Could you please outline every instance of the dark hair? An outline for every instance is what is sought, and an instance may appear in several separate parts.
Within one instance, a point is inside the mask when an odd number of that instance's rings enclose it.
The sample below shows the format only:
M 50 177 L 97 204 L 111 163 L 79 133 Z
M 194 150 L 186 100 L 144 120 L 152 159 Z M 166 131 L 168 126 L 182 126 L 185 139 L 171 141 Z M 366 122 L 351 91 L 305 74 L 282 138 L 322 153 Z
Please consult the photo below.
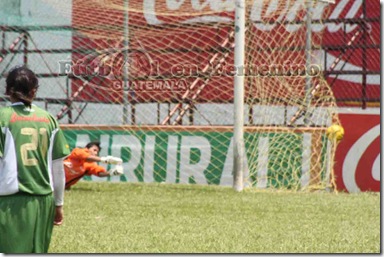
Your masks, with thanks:
M 8 74 L 6 81 L 6 90 L 5 94 L 10 96 L 20 101 L 25 105 L 29 107 L 31 106 L 33 100 L 35 93 L 34 95 L 33 89 L 38 89 L 38 80 L 35 74 L 29 69 L 25 66 L 20 66 L 22 67 L 17 67 L 12 69 Z
M 100 144 L 100 142 L 89 142 L 85 147 L 88 149 L 92 147 L 93 146 L 97 146 L 100 152 L 101 149 Z

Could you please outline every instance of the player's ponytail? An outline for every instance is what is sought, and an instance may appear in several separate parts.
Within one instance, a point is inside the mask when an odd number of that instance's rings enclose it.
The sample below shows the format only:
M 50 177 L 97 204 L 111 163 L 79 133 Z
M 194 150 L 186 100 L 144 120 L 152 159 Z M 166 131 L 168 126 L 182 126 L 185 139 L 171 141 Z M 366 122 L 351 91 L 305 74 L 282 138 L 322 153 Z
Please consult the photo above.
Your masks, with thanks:
M 5 93 L 13 98 L 18 101 L 21 101 L 25 106 L 30 107 L 35 96 L 38 85 L 38 80 L 35 74 L 31 70 L 24 66 L 18 67 L 11 70 L 8 75 L 6 79 L 6 91 Z

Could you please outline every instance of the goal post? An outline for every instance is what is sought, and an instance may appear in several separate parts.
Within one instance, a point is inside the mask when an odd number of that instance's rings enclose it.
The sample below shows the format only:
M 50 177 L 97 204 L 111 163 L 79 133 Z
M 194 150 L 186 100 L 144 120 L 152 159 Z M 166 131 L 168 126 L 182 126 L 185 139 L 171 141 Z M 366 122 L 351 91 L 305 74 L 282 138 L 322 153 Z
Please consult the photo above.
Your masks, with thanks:
M 235 37 L 234 60 L 234 65 L 237 71 L 234 78 L 234 156 L 234 179 L 233 186 L 236 191 L 243 191 L 244 181 L 250 178 L 244 177 L 245 169 L 244 163 L 245 153 L 243 150 L 245 146 L 244 143 L 244 91 L 245 83 L 244 76 L 251 75 L 245 71 L 246 64 L 244 57 L 245 53 L 244 51 L 246 42 L 245 37 L 246 25 L 246 17 L 245 13 L 246 5 L 246 0 L 235 0 Z M 305 70 L 306 68 L 305 79 L 304 102 L 299 113 L 300 117 L 304 112 L 303 119 L 303 125 L 309 127 L 311 126 L 307 110 L 311 109 L 311 99 L 318 89 L 319 85 L 313 86 L 314 82 L 309 72 L 311 71 L 313 62 L 312 50 L 313 46 L 312 39 L 312 25 L 313 7 L 316 2 L 327 4 L 334 4 L 334 0 L 306 0 L 303 6 L 305 10 L 304 23 L 305 21 Z M 310 150 L 312 154 L 310 160 L 310 165 L 312 172 L 304 171 L 302 175 L 304 177 L 310 174 L 310 178 L 304 178 L 311 181 L 310 185 L 322 184 L 321 174 L 320 161 L 319 159 L 321 155 L 318 151 L 324 150 L 321 143 L 321 128 L 313 130 L 310 135 L 312 138 Z M 292 126 L 298 117 L 294 115 L 289 125 Z M 332 167 L 328 166 L 326 173 L 330 175 Z M 325 179 L 331 179 L 330 176 L 325 176 Z M 329 157 L 333 153 L 327 153 Z
M 244 155 L 244 140 L 243 136 L 244 130 L 244 81 L 245 63 L 244 59 L 245 51 L 245 0 L 236 0 L 235 5 L 235 36 L 234 59 L 234 65 L 236 68 L 236 73 L 234 76 L 234 136 L 234 151 L 233 149 L 234 157 L 233 186 L 236 191 L 243 191 Z

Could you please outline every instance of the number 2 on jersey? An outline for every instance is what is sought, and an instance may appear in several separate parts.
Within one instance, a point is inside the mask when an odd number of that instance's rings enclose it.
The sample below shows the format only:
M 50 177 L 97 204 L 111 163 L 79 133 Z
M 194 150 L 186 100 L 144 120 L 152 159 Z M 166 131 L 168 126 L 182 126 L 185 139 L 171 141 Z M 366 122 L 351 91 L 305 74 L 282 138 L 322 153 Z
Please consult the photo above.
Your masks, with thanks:
M 28 158 L 28 152 L 31 151 L 38 151 L 39 146 L 41 148 L 40 150 L 44 158 L 47 152 L 48 142 L 48 136 L 47 131 L 45 128 L 41 128 L 38 130 L 34 128 L 23 128 L 22 127 L 21 132 L 22 135 L 31 136 L 31 141 L 30 143 L 26 143 L 20 146 L 20 152 L 22 161 L 25 166 L 34 166 L 38 164 L 38 160 L 35 158 Z M 39 144 L 39 140 L 38 139 L 39 133 L 42 137 L 41 144 Z

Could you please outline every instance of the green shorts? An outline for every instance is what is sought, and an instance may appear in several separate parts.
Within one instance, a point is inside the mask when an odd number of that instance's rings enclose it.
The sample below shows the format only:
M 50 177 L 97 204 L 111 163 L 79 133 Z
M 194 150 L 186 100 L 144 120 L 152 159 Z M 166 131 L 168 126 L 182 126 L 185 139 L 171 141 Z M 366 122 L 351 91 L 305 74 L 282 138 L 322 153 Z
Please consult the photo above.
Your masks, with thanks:
M 0 253 L 47 253 L 49 246 L 52 234 L 55 211 L 54 199 L 52 194 L 41 196 L 17 193 L 19 194 L 4 196 L 0 196 Z

